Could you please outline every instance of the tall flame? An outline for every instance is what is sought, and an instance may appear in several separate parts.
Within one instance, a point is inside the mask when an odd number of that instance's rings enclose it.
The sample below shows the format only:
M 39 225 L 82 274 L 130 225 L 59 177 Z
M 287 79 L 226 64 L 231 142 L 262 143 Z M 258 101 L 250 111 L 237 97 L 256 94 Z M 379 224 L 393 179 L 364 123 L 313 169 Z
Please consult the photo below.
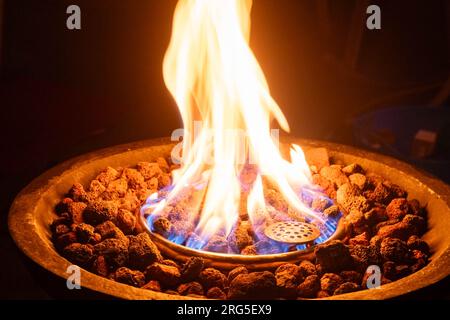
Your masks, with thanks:
M 310 171 L 300 147 L 294 145 L 291 150 L 291 163 L 283 159 L 276 142 L 272 139 L 270 125 L 272 119 L 276 120 L 282 129 L 289 131 L 288 122 L 277 104 L 271 96 L 267 82 L 262 70 L 249 46 L 250 30 L 250 14 L 253 0 L 179 0 L 175 13 L 171 41 L 164 60 L 163 70 L 165 83 L 176 101 L 184 124 L 183 156 L 181 168 L 175 172 L 173 188 L 155 210 L 164 210 L 165 205 L 180 196 L 185 188 L 201 182 L 206 185 L 202 199 L 198 201 L 199 216 L 196 233 L 203 237 L 207 237 L 221 230 L 228 234 L 238 219 L 243 190 L 240 175 L 246 164 L 251 163 L 257 167 L 257 176 L 251 183 L 247 201 L 247 210 L 251 221 L 256 220 L 258 215 L 267 210 L 264 199 L 262 176 L 271 181 L 298 215 L 304 215 L 316 220 L 322 220 L 300 200 L 299 195 L 303 187 L 312 185 Z M 195 125 L 199 120 L 201 124 L 200 130 L 196 130 Z M 246 136 L 244 140 L 242 136 L 243 131 Z

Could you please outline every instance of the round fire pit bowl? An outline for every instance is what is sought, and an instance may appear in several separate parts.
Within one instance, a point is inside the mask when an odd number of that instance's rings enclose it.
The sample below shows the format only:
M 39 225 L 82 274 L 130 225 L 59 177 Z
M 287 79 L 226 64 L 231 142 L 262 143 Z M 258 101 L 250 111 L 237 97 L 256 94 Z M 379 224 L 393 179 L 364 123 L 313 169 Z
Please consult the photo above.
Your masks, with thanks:
M 86 184 L 95 177 L 97 173 L 106 167 L 132 166 L 141 161 L 151 161 L 160 156 L 168 156 L 175 145 L 167 139 L 156 139 L 112 147 L 87 154 L 65 162 L 49 170 L 37 178 L 19 193 L 11 207 L 8 220 L 10 233 L 19 248 L 29 257 L 44 268 L 64 279 L 68 277 L 67 268 L 72 264 L 57 253 L 51 240 L 50 224 L 55 216 L 54 207 L 75 182 Z M 331 297 L 326 299 L 387 299 L 403 295 L 438 282 L 450 274 L 450 186 L 407 164 L 391 158 L 345 146 L 326 142 L 295 139 L 291 139 L 286 143 L 297 143 L 306 151 L 310 148 L 325 147 L 331 158 L 347 163 L 357 163 L 363 166 L 367 171 L 377 173 L 389 179 L 408 191 L 410 198 L 418 199 L 422 205 L 427 205 L 429 230 L 423 237 L 430 245 L 432 252 L 429 264 L 416 273 L 376 289 L 360 291 Z M 125 299 L 187 299 L 189 298 L 136 288 L 103 278 L 81 268 L 81 286 L 112 296 Z M 270 263 L 274 261 L 259 261 L 257 256 L 255 264 Z M 287 256 L 286 263 L 293 257 Z M 333 237 L 338 237 L 339 229 Z

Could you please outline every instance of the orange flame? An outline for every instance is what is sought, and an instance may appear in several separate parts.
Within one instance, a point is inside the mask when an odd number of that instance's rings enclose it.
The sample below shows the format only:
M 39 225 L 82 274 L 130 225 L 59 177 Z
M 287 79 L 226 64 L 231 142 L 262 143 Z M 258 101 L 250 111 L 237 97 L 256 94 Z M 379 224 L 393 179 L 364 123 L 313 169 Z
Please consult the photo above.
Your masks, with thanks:
M 291 162 L 284 160 L 271 136 L 270 123 L 274 117 L 284 131 L 289 131 L 288 123 L 279 107 L 270 94 L 268 85 L 262 70 L 249 46 L 251 0 L 179 0 L 175 13 L 171 41 L 164 60 L 163 70 L 165 83 L 176 101 L 184 124 L 183 156 L 181 168 L 174 173 L 174 187 L 165 200 L 156 210 L 163 210 L 166 204 L 180 195 L 186 186 L 201 182 L 207 185 L 202 202 L 199 221 L 196 232 L 203 237 L 208 237 L 222 228 L 228 234 L 238 219 L 241 193 L 240 173 L 248 159 L 258 167 L 258 173 L 248 197 L 247 208 L 250 219 L 255 220 L 257 211 L 259 215 L 266 212 L 261 175 L 273 181 L 285 199 L 299 216 L 305 215 L 316 220 L 322 220 L 298 198 L 299 190 L 304 186 L 311 185 L 311 175 L 301 147 L 294 145 L 291 150 Z M 201 121 L 201 131 L 194 135 L 195 121 Z M 244 131 L 247 145 L 243 142 L 242 133 Z

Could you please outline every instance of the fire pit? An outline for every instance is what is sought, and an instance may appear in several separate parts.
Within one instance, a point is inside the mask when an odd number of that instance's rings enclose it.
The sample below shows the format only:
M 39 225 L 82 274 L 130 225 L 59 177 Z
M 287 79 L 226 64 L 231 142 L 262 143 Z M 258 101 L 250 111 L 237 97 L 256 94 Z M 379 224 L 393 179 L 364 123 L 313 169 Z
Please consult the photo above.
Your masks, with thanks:
M 59 254 L 52 243 L 52 234 L 50 226 L 55 216 L 54 207 L 64 196 L 74 183 L 88 183 L 104 168 L 109 166 L 124 167 L 133 165 L 143 160 L 151 161 L 160 156 L 167 156 L 174 146 L 167 139 L 146 141 L 102 150 L 71 160 L 52 169 L 35 180 L 18 195 L 10 211 L 9 222 L 10 231 L 18 246 L 33 260 L 48 270 L 61 277 L 67 278 L 67 268 L 72 264 Z M 295 142 L 301 145 L 307 154 L 310 148 L 325 147 L 334 160 L 345 163 L 359 163 L 367 170 L 390 178 L 409 193 L 409 197 L 417 199 L 426 206 L 428 214 L 428 230 L 423 237 L 430 245 L 432 253 L 429 264 L 419 271 L 404 278 L 382 286 L 376 290 L 366 290 L 330 297 L 337 299 L 384 299 L 402 295 L 437 282 L 449 274 L 450 256 L 450 237 L 448 233 L 450 225 L 450 188 L 435 178 L 430 177 L 408 165 L 394 159 L 345 146 L 321 142 L 300 140 Z M 114 296 L 127 299 L 182 299 L 186 297 L 131 287 L 99 276 L 81 269 L 81 283 L 84 287 Z M 226 256 L 205 252 L 206 265 L 222 266 L 229 269 L 237 264 L 246 264 L 248 268 L 262 269 L 267 268 L 274 269 L 280 261 L 289 262 L 302 260 L 307 252 L 298 252 L 276 254 L 276 258 L 269 256 L 240 257 L 237 261 Z M 179 251 L 179 247 L 169 245 L 161 236 L 156 242 L 164 255 L 172 250 L 172 258 L 176 255 L 182 260 L 193 254 L 188 249 Z

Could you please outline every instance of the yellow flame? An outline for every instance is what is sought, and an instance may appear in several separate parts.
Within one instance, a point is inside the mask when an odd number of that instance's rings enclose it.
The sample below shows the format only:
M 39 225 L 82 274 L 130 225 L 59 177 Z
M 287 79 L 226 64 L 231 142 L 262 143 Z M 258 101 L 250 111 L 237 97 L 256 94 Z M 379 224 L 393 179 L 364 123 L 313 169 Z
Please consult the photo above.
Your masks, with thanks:
M 175 175 L 174 188 L 168 196 L 169 201 L 181 193 L 186 186 L 199 181 L 208 181 L 197 230 L 201 236 L 214 233 L 222 227 L 228 233 L 238 218 L 241 189 L 239 175 L 246 160 L 251 159 L 257 165 L 259 173 L 267 177 L 277 185 L 285 200 L 301 214 L 320 219 L 298 199 L 298 188 L 310 184 L 310 171 L 300 147 L 293 146 L 291 152 L 291 162 L 284 160 L 271 136 L 270 121 L 275 118 L 282 129 L 289 131 L 288 123 L 278 105 L 271 96 L 267 82 L 262 70 L 249 46 L 251 0 L 179 0 L 175 11 L 171 41 L 165 57 L 163 66 L 164 80 L 178 106 L 185 129 L 182 165 Z M 249 217 L 256 211 L 264 212 L 265 208 L 262 181 L 258 175 L 248 199 Z M 194 135 L 196 121 L 201 121 L 201 129 Z M 243 143 L 242 132 L 246 135 L 247 146 Z

